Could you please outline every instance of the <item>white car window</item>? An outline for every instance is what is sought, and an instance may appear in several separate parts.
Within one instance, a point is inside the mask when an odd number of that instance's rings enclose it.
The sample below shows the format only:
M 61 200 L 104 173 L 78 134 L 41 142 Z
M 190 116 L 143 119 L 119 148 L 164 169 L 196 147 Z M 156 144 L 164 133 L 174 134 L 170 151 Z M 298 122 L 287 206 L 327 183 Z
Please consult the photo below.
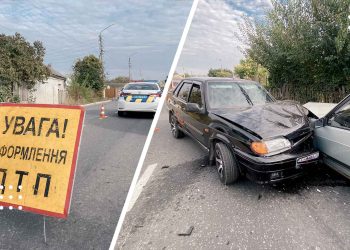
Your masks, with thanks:
M 331 126 L 343 128 L 350 129 L 350 101 L 349 101 L 338 110 L 335 113 L 331 118 L 329 121 L 329 123 Z

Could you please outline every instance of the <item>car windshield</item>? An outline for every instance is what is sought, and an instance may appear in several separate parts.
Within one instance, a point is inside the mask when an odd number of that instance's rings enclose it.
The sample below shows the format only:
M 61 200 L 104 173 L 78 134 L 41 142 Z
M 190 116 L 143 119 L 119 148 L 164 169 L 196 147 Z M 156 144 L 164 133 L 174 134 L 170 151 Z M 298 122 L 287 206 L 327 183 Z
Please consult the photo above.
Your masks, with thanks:
M 214 109 L 221 108 L 241 107 L 245 107 L 255 105 L 263 104 L 274 101 L 267 92 L 267 91 L 258 84 L 254 83 L 248 83 L 226 82 L 208 82 L 208 97 L 209 107 Z
M 129 84 L 125 86 L 124 90 L 159 90 L 159 88 L 157 84 L 139 83 L 141 84 Z

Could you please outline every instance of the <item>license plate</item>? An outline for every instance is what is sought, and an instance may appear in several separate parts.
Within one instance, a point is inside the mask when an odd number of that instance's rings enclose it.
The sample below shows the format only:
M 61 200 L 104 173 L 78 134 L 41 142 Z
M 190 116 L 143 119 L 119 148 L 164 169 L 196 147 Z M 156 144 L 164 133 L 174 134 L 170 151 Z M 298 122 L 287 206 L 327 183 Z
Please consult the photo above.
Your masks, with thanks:
M 146 95 L 133 95 L 132 98 L 135 99 L 143 99 L 149 97 Z
M 130 96 L 126 96 L 125 99 L 128 102 L 136 102 L 136 100 L 141 100 L 141 102 L 145 102 L 147 100 L 148 96 L 146 95 L 128 95 Z
M 307 163 L 308 162 L 313 161 L 319 158 L 319 152 L 316 152 L 312 153 L 308 155 L 301 157 L 297 158 L 296 161 L 296 168 L 299 169 L 303 163 Z

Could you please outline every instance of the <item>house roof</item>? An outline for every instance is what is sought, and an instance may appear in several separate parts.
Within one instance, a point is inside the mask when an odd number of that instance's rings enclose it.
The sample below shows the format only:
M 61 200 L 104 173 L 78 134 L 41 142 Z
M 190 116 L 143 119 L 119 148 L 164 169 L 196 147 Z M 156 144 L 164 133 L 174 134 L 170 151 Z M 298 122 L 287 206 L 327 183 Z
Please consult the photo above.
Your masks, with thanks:
M 50 69 L 50 73 L 51 75 L 49 76 L 54 77 L 60 79 L 66 80 L 67 78 L 67 77 L 60 73 L 54 69 L 53 69 L 51 65 L 48 65 L 49 71 Z

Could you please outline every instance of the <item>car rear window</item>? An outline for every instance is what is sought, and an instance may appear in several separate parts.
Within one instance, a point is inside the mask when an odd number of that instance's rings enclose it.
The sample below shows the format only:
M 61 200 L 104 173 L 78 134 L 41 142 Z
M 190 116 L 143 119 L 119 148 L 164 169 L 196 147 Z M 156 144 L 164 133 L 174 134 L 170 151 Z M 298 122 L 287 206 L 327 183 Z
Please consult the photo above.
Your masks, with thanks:
M 149 84 L 145 83 L 141 83 L 139 84 L 129 84 L 125 86 L 124 90 L 159 90 L 159 86 L 156 84 Z

